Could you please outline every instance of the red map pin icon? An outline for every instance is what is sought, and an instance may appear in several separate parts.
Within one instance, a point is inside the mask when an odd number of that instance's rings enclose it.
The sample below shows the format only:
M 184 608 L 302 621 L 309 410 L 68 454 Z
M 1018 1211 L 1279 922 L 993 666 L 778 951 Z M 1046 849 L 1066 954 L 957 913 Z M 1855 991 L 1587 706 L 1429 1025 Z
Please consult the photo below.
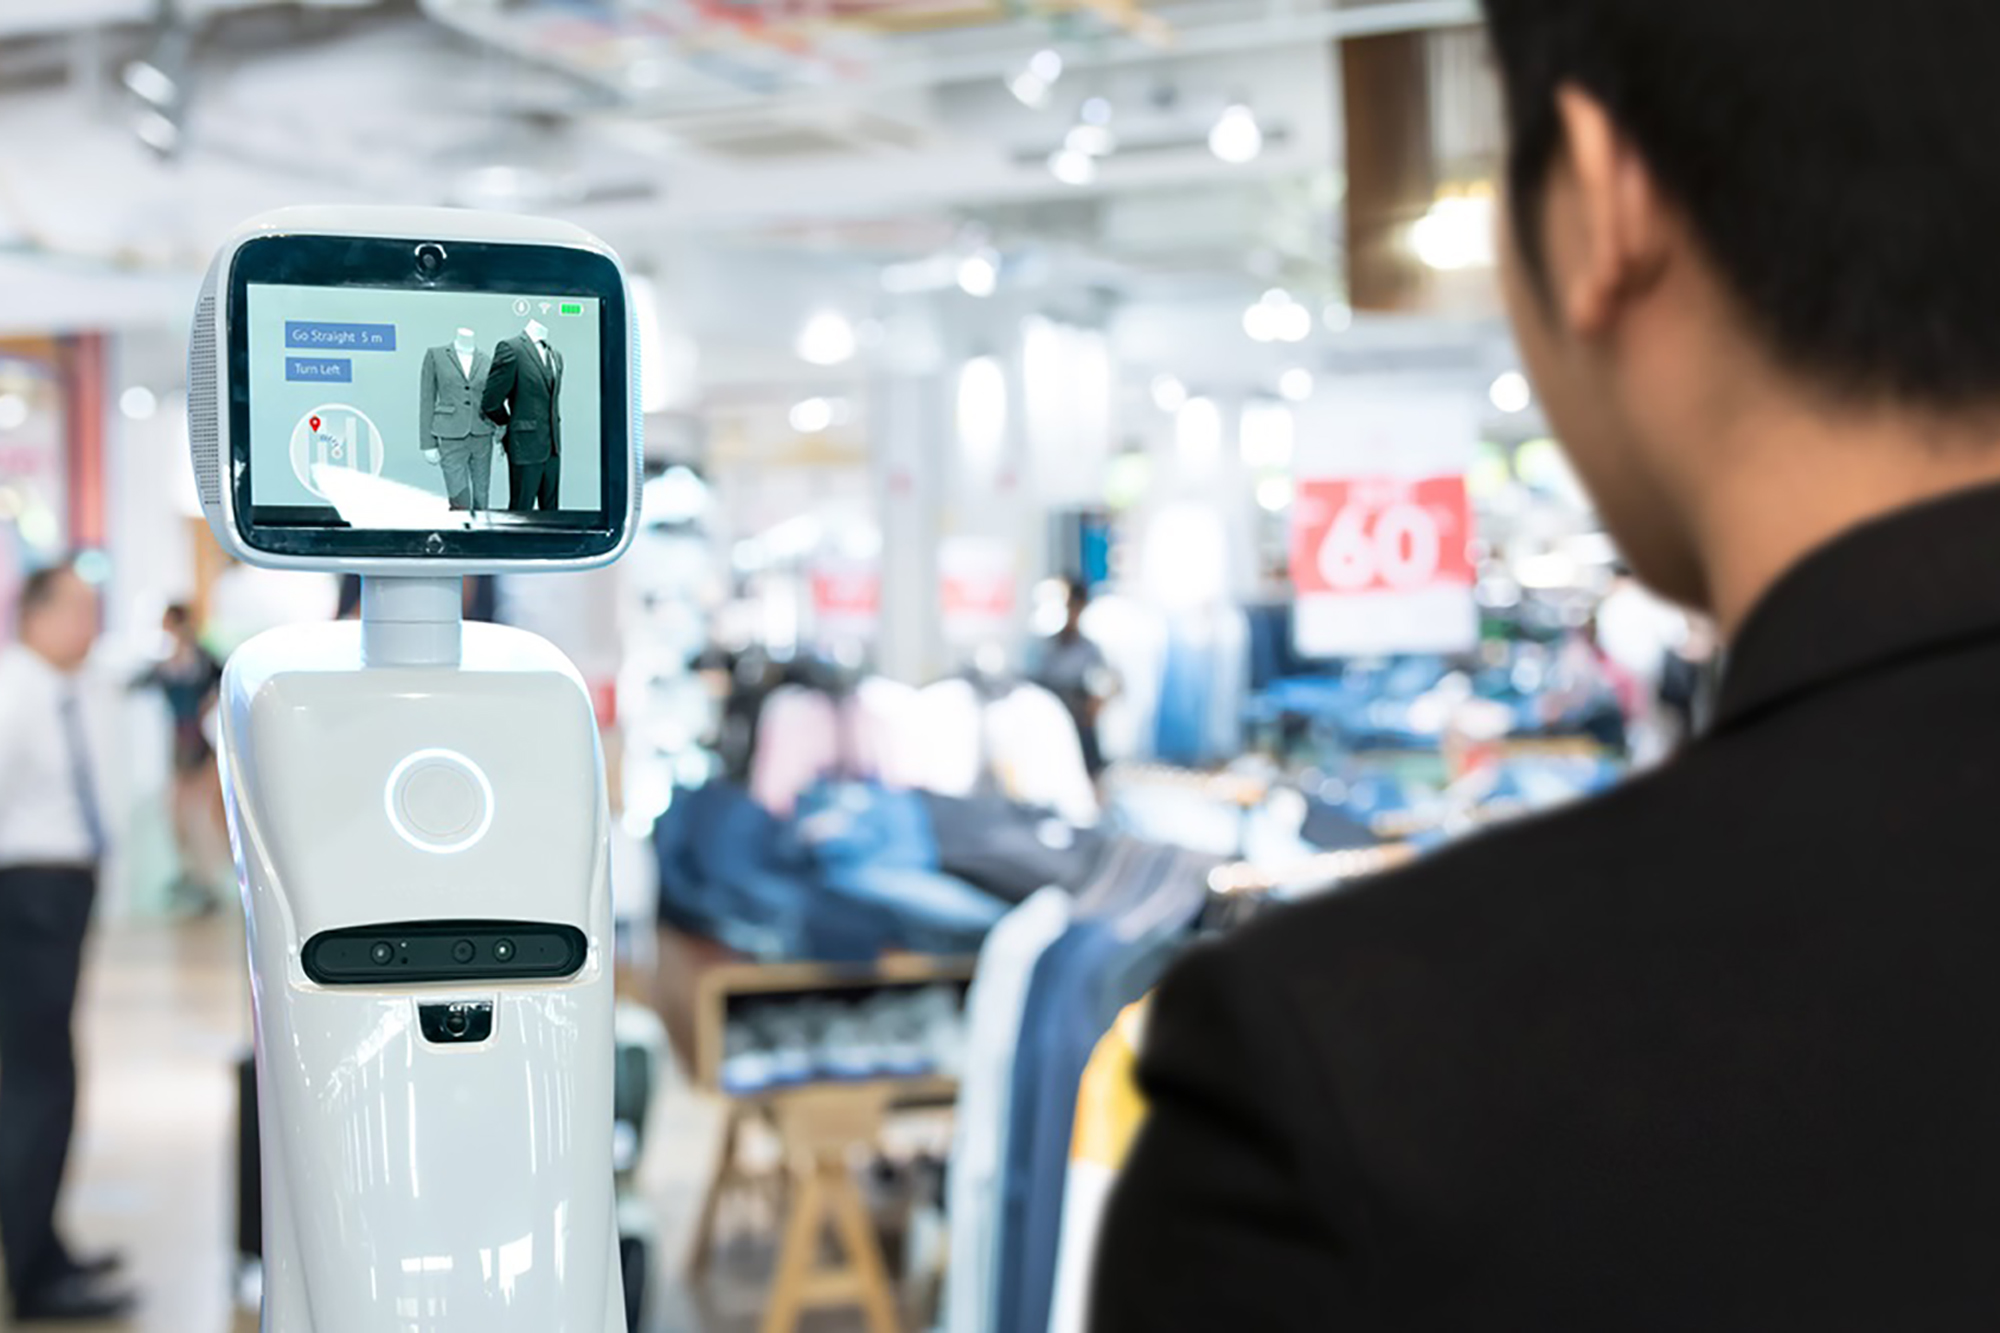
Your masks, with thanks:
M 319 431 L 321 424 L 321 418 L 317 416 L 313 416 L 309 418 L 309 426 L 312 431 Z

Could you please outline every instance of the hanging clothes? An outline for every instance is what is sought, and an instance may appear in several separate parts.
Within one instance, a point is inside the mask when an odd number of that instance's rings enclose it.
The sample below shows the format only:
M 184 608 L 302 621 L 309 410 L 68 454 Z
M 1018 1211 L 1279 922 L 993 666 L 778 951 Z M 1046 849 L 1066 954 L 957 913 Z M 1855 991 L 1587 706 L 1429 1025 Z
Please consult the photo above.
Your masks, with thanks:
M 1025 805 L 1051 809 L 1074 825 L 1094 825 L 1102 814 L 1074 726 L 1061 702 L 1046 690 L 1027 682 L 979 682 L 953 677 L 922 689 L 915 711 L 925 748 L 920 788 L 947 796 L 997 794 Z
M 756 729 L 756 740 L 749 785 L 752 796 L 768 811 L 779 818 L 790 817 L 801 794 L 824 777 L 841 770 L 845 751 L 841 710 L 832 697 L 822 691 L 801 686 L 783 686 L 765 699 Z
M 1149 998 L 1128 1005 L 1095 1048 L 1080 1082 L 1063 1204 L 1061 1233 L 1049 1333 L 1087 1333 L 1089 1291 L 1095 1252 L 1108 1200 L 1118 1175 L 1143 1123 L 1146 1103 L 1137 1080 L 1138 1055 Z
M 981 951 L 968 1001 L 967 1064 L 960 1085 L 947 1187 L 947 1218 L 951 1259 L 944 1300 L 944 1333 L 989 1333 L 995 1327 L 1000 1170 L 1005 1157 L 1013 1062 L 1031 975 L 1045 950 L 1068 929 L 1073 906 L 1069 893 L 1051 887 L 1034 895 L 996 924 Z
M 1079 900 L 1079 920 L 1041 956 L 1031 980 L 1016 1051 L 1003 1181 L 997 1333 L 1046 1333 L 1054 1296 L 1071 1134 L 1082 1075 L 1098 1042 L 1124 1008 L 1151 990 L 1184 943 L 1208 900 L 1207 875 L 1215 860 L 1150 848 L 1118 884 Z

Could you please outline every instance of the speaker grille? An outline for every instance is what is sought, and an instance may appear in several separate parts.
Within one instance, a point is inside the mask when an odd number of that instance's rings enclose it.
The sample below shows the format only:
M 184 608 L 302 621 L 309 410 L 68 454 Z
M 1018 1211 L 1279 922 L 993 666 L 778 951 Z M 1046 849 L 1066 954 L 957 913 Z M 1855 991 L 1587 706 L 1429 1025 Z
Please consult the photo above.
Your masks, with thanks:
M 215 326 L 215 296 L 212 289 L 200 297 L 189 342 L 188 421 L 192 459 L 200 498 L 205 507 L 218 508 L 222 500 L 220 409 L 217 380 L 217 342 Z

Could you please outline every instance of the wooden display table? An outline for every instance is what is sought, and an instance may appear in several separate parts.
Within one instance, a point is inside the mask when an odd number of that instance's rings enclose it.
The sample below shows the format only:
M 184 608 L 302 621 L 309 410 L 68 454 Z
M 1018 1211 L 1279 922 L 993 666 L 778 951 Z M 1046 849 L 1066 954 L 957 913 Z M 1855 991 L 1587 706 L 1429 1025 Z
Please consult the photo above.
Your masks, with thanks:
M 711 1259 L 718 1212 L 723 1196 L 747 1183 L 737 1166 L 742 1134 L 752 1122 L 767 1125 L 782 1147 L 778 1260 L 762 1333 L 791 1333 L 809 1310 L 832 1306 L 857 1308 L 872 1333 L 900 1333 L 897 1292 L 852 1164 L 859 1153 L 874 1151 L 889 1117 L 902 1108 L 949 1105 L 958 1093 L 955 1079 L 937 1076 L 812 1082 L 751 1093 L 731 1092 L 723 1086 L 724 1036 L 733 1009 L 745 1005 L 969 984 L 973 960 L 896 956 L 869 965 L 757 964 L 730 960 L 709 946 L 663 931 L 659 999 L 693 1082 L 725 1099 L 727 1107 L 722 1149 L 701 1209 L 689 1267 L 699 1274 Z M 820 1262 L 829 1231 L 838 1253 L 831 1265 Z

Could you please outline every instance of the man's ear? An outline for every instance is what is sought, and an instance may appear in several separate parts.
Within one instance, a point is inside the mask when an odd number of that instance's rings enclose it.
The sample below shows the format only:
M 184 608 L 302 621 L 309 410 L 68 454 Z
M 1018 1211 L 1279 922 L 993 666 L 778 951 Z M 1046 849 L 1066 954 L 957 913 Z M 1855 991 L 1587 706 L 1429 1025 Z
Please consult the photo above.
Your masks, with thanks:
M 1601 337 L 1611 332 L 1631 301 L 1649 291 L 1665 273 L 1669 251 L 1667 219 L 1663 199 L 1647 163 L 1596 98 L 1574 85 L 1565 85 L 1556 93 L 1564 143 L 1549 179 L 1549 232 L 1561 240 L 1549 274 L 1557 307 L 1579 337 Z

